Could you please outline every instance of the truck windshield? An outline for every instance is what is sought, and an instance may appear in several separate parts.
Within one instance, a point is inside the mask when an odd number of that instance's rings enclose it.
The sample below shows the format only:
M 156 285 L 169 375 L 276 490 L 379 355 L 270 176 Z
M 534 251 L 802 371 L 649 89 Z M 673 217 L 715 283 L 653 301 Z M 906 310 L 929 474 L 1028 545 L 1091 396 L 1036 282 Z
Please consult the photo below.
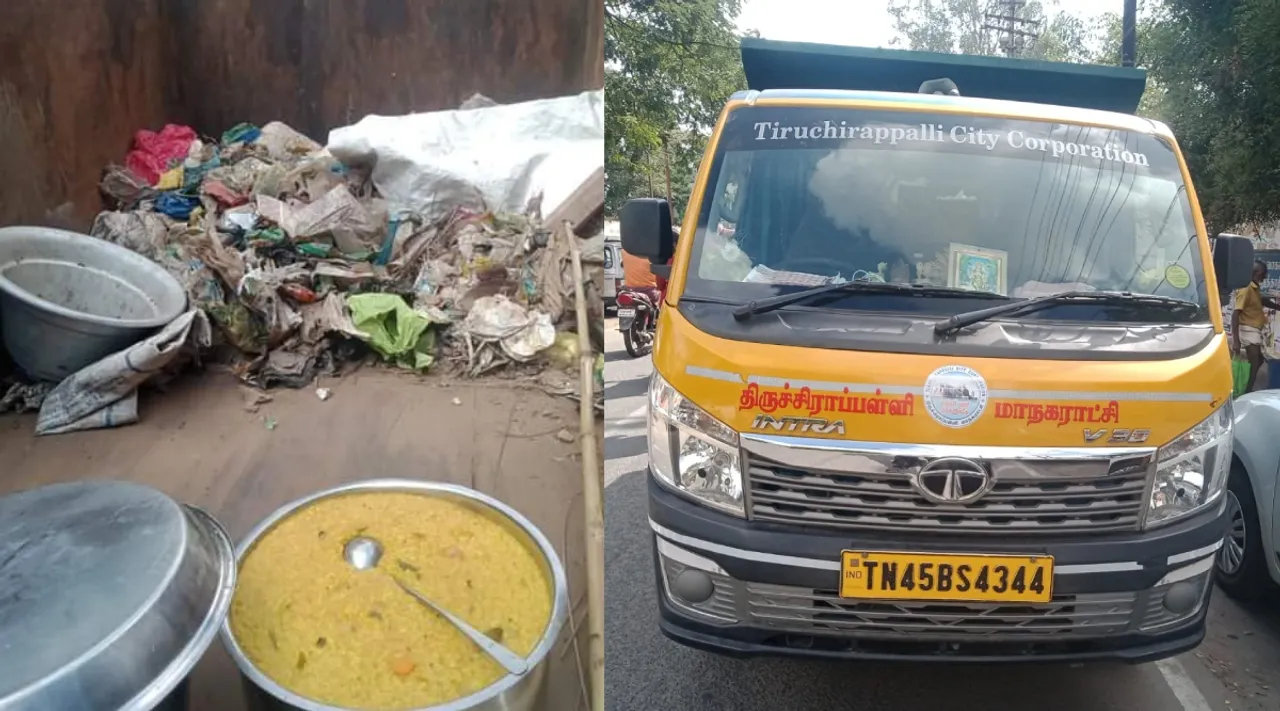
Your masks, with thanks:
M 1205 274 L 1186 190 L 1172 146 L 1149 134 L 1115 129 L 1004 118 L 914 112 L 793 107 L 748 107 L 732 112 L 722 133 L 702 203 L 685 295 L 743 302 L 834 281 L 859 280 L 947 287 L 987 292 L 983 301 L 903 293 L 836 292 L 821 308 L 929 311 L 946 314 L 990 305 L 990 294 L 1013 300 L 1071 291 L 1109 290 L 1168 296 L 1205 305 Z M 1207 310 L 1182 310 L 1160 321 L 1208 320 Z M 1076 318 L 1050 309 L 1034 318 Z

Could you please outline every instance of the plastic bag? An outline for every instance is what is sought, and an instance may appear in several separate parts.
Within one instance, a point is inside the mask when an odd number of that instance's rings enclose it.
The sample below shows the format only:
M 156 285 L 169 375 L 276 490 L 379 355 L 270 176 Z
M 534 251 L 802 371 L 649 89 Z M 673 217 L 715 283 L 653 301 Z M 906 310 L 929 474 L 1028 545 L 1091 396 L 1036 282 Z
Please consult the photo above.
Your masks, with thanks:
M 383 357 L 403 367 L 423 371 L 427 370 L 434 360 L 434 333 L 429 329 L 430 321 L 422 314 L 410 308 L 399 295 L 384 293 L 364 293 L 347 296 L 347 302 L 355 328 L 365 335 L 365 341 Z
M 1250 365 L 1248 361 L 1242 358 L 1232 357 L 1232 364 L 1233 386 L 1233 397 L 1238 397 L 1248 392 L 1249 388 Z
M 133 148 L 126 156 L 126 166 L 136 175 L 146 181 L 147 185 L 155 185 L 163 173 L 168 170 L 171 164 L 186 158 L 191 144 L 197 140 L 197 135 L 191 127 L 168 124 L 159 133 L 141 129 L 135 133 Z

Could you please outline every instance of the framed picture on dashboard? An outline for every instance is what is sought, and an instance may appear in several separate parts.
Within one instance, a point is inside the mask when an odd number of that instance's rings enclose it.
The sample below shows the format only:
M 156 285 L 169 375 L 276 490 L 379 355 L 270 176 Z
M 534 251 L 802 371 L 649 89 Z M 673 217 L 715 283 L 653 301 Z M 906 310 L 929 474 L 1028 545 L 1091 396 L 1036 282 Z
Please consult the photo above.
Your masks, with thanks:
M 1008 296 L 1007 271 L 1007 252 L 955 243 L 949 245 L 948 262 L 948 286 L 952 287 L 998 294 L 1004 296 Z

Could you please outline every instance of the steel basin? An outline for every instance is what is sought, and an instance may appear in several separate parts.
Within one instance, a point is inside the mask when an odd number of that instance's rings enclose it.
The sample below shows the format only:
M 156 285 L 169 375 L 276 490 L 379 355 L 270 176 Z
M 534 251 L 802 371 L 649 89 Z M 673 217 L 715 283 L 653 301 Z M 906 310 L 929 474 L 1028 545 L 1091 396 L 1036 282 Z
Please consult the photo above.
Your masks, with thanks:
M 51 228 L 21 226 L 0 228 L 0 322 L 4 342 L 17 366 L 31 377 L 57 382 L 106 356 L 129 347 L 175 319 L 187 308 L 187 297 L 182 285 L 160 265 L 123 247 L 87 235 Z
M 52 485 L 0 497 L 0 627 L 0 652 L 0 711 L 184 711 L 188 706 L 188 678 L 193 668 L 215 638 L 232 600 L 236 570 L 232 540 L 215 520 L 198 509 L 181 505 L 152 488 L 124 482 L 96 481 Z
M 540 556 L 544 565 L 543 571 L 553 587 L 553 602 L 550 620 L 541 638 L 527 659 L 531 669 L 522 676 L 506 675 L 491 685 L 469 696 L 441 705 L 421 708 L 413 711 L 534 711 L 544 685 L 550 654 L 569 615 L 567 578 L 562 564 L 550 542 L 528 519 L 502 502 L 469 488 L 456 485 L 412 480 L 382 479 L 365 481 L 325 490 L 287 504 L 274 512 L 249 533 L 235 550 L 238 565 L 257 541 L 276 524 L 291 514 L 319 500 L 351 493 L 384 492 L 403 492 L 442 497 L 466 503 L 507 527 Z M 251 711 L 353 711 L 304 698 L 284 688 L 257 669 L 234 639 L 228 617 L 222 624 L 221 635 L 224 645 L 242 673 L 248 706 Z

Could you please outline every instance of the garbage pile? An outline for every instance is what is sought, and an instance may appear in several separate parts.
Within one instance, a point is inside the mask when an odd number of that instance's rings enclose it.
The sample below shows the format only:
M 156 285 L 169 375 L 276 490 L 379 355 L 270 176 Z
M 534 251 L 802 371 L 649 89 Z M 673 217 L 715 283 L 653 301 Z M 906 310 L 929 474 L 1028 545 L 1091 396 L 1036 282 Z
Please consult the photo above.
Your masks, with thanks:
M 441 368 L 470 376 L 499 371 L 525 376 L 577 361 L 569 239 L 579 239 L 543 224 L 537 198 L 519 215 L 434 204 L 431 216 L 388 206 L 371 179 L 369 168 L 345 165 L 314 140 L 275 121 L 261 127 L 241 123 L 215 139 L 199 137 L 190 127 L 169 125 L 158 132 L 139 131 L 122 165 L 107 166 L 100 187 L 110 209 L 97 215 L 90 234 L 131 249 L 162 265 L 184 285 L 191 305 L 205 313 L 214 327 L 214 349 L 244 381 L 259 387 L 308 385 L 319 374 L 337 374 L 372 354 L 397 367 L 421 372 Z M 602 318 L 598 288 L 603 261 L 602 235 L 579 241 L 595 323 Z

